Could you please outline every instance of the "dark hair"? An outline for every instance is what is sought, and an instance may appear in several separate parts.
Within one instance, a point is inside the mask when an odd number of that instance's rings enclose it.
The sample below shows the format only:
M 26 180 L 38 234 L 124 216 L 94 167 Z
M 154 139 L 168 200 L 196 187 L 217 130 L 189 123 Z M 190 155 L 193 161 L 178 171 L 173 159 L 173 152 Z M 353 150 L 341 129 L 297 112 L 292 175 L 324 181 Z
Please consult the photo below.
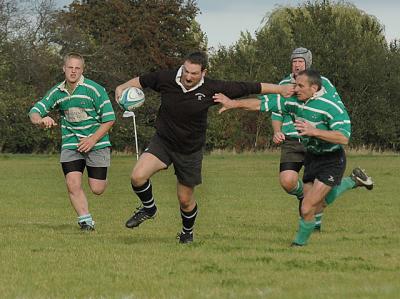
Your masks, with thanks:
M 191 53 L 185 57 L 185 61 L 188 61 L 194 64 L 197 64 L 201 66 L 201 69 L 202 71 L 207 68 L 208 64 L 208 58 L 206 53 L 198 51 L 196 52 Z
M 311 69 L 305 69 L 307 70 L 300 71 L 297 76 L 303 75 L 307 76 L 309 84 L 312 85 L 316 85 L 318 86 L 318 90 L 320 90 L 322 86 L 322 80 L 319 72 L 315 70 Z

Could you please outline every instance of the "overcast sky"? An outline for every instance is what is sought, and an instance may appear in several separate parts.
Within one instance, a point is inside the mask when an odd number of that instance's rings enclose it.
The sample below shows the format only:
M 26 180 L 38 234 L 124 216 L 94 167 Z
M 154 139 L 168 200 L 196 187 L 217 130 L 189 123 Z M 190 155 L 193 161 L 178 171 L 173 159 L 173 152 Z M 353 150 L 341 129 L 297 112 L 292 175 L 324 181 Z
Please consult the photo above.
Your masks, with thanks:
M 285 0 L 281 1 L 271 0 L 197 0 L 201 13 L 197 18 L 203 32 L 205 32 L 208 38 L 209 46 L 217 47 L 220 45 L 228 46 L 234 43 L 239 39 L 241 31 L 248 30 L 254 37 L 254 32 L 259 29 L 264 16 L 278 6 L 296 6 L 300 3 L 306 2 L 299 0 Z M 400 38 L 400 0 L 353 0 L 349 1 L 357 6 L 356 7 L 364 11 L 368 14 L 376 16 L 380 22 L 385 28 L 386 37 L 389 41 L 395 38 Z M 71 0 L 55 0 L 60 6 L 71 3 Z

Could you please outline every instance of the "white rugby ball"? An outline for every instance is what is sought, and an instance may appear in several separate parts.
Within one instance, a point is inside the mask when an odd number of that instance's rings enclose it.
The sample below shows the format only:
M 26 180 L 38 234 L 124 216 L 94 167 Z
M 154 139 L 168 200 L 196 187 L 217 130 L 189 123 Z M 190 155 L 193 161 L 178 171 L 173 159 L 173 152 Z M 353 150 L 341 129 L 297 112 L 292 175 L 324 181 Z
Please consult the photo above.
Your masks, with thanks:
M 119 100 L 119 104 L 123 110 L 127 111 L 131 111 L 143 105 L 145 98 L 145 96 L 142 90 L 138 88 L 134 87 L 131 87 L 124 90 Z

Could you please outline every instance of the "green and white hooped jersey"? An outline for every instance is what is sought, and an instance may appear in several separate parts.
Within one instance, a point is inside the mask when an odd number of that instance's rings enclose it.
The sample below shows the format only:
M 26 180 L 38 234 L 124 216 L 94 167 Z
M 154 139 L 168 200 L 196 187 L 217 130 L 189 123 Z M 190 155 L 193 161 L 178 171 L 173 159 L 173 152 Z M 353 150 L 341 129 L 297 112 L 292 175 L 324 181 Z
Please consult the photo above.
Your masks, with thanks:
M 283 134 L 290 137 L 299 138 L 298 134 L 294 126 L 294 124 L 290 115 L 272 112 L 271 119 L 276 120 L 282 122 L 282 127 L 281 129 Z M 345 107 L 334 85 L 330 81 L 330 80 L 325 77 L 321 76 L 322 82 L 322 87 L 325 89 L 326 93 L 334 95 L 332 99 L 343 108 Z M 279 84 L 280 85 L 294 84 L 295 80 L 292 74 L 290 74 L 282 80 Z
M 351 124 L 350 119 L 345 107 L 337 102 L 334 95 L 325 92 L 322 89 L 316 96 L 304 102 L 299 100 L 295 97 L 287 98 L 282 97 L 278 94 L 270 94 L 259 96 L 261 103 L 260 111 L 269 111 L 289 116 L 293 122 L 297 119 L 304 120 L 312 124 L 318 129 L 332 131 L 340 131 L 345 137 L 350 138 L 351 134 Z M 299 136 L 307 151 L 315 154 L 319 154 L 335 151 L 343 147 L 341 145 L 330 143 L 314 137 L 304 136 Z
M 49 90 L 45 96 L 32 107 L 29 113 L 38 113 L 44 118 L 51 110 L 56 109 L 60 110 L 61 118 L 62 148 L 76 150 L 80 138 L 88 137 L 95 133 L 102 123 L 104 123 L 115 120 L 115 116 L 114 111 L 108 96 L 104 88 L 100 85 L 91 80 L 84 78 L 82 75 L 72 95 L 67 91 L 65 81 L 58 84 Z M 108 133 L 97 142 L 93 148 L 95 150 L 111 146 Z

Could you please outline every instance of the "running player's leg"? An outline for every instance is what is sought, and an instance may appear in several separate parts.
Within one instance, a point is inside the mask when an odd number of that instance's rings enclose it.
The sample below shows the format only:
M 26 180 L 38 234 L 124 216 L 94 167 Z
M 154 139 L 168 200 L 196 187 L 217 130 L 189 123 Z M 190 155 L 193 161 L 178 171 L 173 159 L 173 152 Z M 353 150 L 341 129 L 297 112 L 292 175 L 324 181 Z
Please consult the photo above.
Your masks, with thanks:
M 85 161 L 83 156 L 78 152 L 74 150 L 62 150 L 60 159 L 65 178 L 68 193 L 71 204 L 76 212 L 78 216 L 78 223 L 82 229 L 94 229 L 94 223 L 91 215 L 89 212 L 88 202 L 85 194 L 82 187 L 82 176 L 85 166 Z
M 93 150 L 86 154 L 86 165 L 88 173 L 88 180 L 89 186 L 93 194 L 97 195 L 101 195 L 105 190 L 107 186 L 107 174 L 110 163 L 111 158 L 110 152 L 110 148 L 106 147 L 98 150 Z
M 182 222 L 182 229 L 178 236 L 180 243 L 188 243 L 193 242 L 193 232 L 194 226 L 198 211 L 197 205 L 196 201 L 194 197 L 194 191 L 195 187 L 190 187 L 177 182 L 177 194 L 180 206 L 180 211 Z
M 195 186 L 199 185 L 202 181 L 201 174 L 203 154 L 202 150 L 189 154 L 172 153 L 173 164 L 177 178 L 177 194 L 180 207 L 180 211 L 182 222 L 182 229 L 178 236 L 180 243 L 189 243 L 193 242 L 193 229 L 198 211 L 198 207 L 194 195 Z
M 305 166 L 303 180 L 305 186 L 305 194 L 301 210 L 302 216 L 300 220 L 298 233 L 292 245 L 299 246 L 306 245 L 311 233 L 315 227 L 315 215 L 321 207 L 325 198 L 334 186 L 340 184 L 346 165 L 346 158 L 343 150 L 339 150 L 335 152 L 316 155 L 310 153 L 306 153 L 304 165 Z
M 304 163 L 305 150 L 303 145 L 296 139 L 286 136 L 284 141 L 281 145 L 280 172 L 279 177 L 281 186 L 288 194 L 293 195 L 299 200 L 298 205 L 299 214 L 301 217 L 301 206 L 304 195 L 303 194 L 303 183 L 301 179 L 299 179 L 299 173 Z
M 336 186 L 330 191 L 325 200 L 327 205 L 331 205 L 340 195 L 349 190 L 359 187 L 364 187 L 368 190 L 372 190 L 374 185 L 372 178 L 367 175 L 365 171 L 357 167 L 353 169 L 353 170 L 350 176 L 343 178 L 340 185 Z
M 303 145 L 296 139 L 290 139 L 287 136 L 281 147 L 280 170 L 279 179 L 280 177 L 280 183 L 282 187 L 287 193 L 296 196 L 297 200 L 302 200 L 303 196 L 303 184 L 301 180 L 299 180 L 299 172 L 303 165 L 304 161 L 305 151 Z
M 317 209 L 323 201 L 325 197 L 331 189 L 332 187 L 325 184 L 321 182 L 316 178 L 313 183 L 306 183 L 304 197 L 301 210 L 302 216 L 299 222 L 299 226 L 298 231 L 292 245 L 297 246 L 302 246 L 307 244 L 309 238 L 315 227 L 315 216 Z
M 143 222 L 156 216 L 157 209 L 152 189 L 152 184 L 150 179 L 154 174 L 163 169 L 166 169 L 171 162 L 167 152 L 159 137 L 154 136 L 151 141 L 148 147 L 136 163 L 131 174 L 131 185 L 134 192 L 138 197 L 142 203 L 142 207 L 138 208 L 126 223 L 126 227 L 131 228 L 139 226 Z

